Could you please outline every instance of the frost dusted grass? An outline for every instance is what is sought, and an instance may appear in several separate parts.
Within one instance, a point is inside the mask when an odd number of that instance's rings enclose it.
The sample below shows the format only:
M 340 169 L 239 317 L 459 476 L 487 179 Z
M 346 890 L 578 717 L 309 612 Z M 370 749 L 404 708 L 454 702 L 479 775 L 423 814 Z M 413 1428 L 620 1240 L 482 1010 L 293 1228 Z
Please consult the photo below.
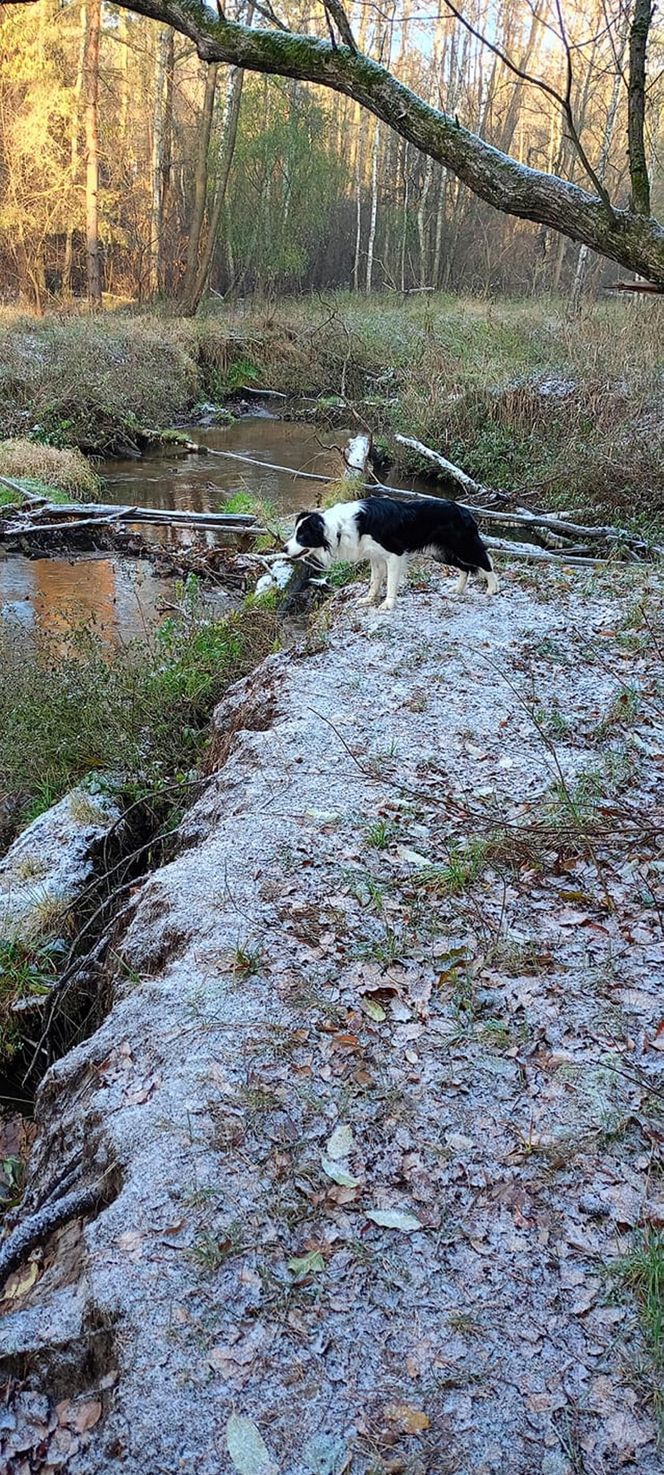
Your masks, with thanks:
M 69 498 L 82 500 L 87 497 L 94 501 L 99 495 L 100 481 L 80 451 L 76 448 L 64 449 L 20 437 L 0 442 L 0 475 L 7 477 L 25 487 L 50 496 L 53 492 L 62 494 L 62 500 Z M 5 505 L 20 499 L 20 495 L 0 485 L 0 492 L 6 496 Z
M 315 395 L 339 410 L 343 397 L 360 400 L 366 424 L 394 450 L 393 431 L 416 435 L 487 484 L 533 492 L 539 504 L 608 508 L 645 522 L 661 504 L 664 491 L 664 420 L 660 408 L 664 371 L 664 305 L 657 301 L 602 300 L 586 303 L 580 316 L 571 316 L 567 301 L 547 298 L 492 302 L 448 295 L 363 297 L 341 292 L 324 299 L 285 299 L 269 307 L 263 302 L 215 307 L 194 320 L 124 311 L 97 318 L 32 319 L 0 314 L 0 435 L 34 435 L 52 444 L 105 452 L 131 441 L 141 427 L 159 429 L 203 398 L 218 400 L 244 384 Z M 417 470 L 417 463 L 400 451 L 401 464 Z
M 208 619 L 194 592 L 186 602 L 184 615 L 167 621 L 147 639 L 136 640 L 111 653 L 92 627 L 72 628 L 66 642 L 43 635 L 27 649 L 19 629 L 0 624 L 0 795 L 18 815 L 19 824 L 51 805 L 84 776 L 94 773 L 136 795 L 153 793 L 187 775 L 200 754 L 211 710 L 233 680 L 246 673 L 274 647 L 277 627 L 273 611 L 255 606 L 235 612 L 222 620 Z

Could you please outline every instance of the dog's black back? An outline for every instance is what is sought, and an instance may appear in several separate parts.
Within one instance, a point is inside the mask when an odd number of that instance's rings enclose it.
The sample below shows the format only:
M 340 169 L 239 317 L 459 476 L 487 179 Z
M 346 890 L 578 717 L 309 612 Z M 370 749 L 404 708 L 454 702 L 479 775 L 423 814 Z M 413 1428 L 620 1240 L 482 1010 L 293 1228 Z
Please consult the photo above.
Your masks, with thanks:
M 359 536 L 370 536 L 390 553 L 400 555 L 431 549 L 445 564 L 473 571 L 479 568 L 490 571 L 492 566 L 471 511 L 454 502 L 436 498 L 419 498 L 410 502 L 379 495 L 366 498 L 360 505 L 356 518 Z

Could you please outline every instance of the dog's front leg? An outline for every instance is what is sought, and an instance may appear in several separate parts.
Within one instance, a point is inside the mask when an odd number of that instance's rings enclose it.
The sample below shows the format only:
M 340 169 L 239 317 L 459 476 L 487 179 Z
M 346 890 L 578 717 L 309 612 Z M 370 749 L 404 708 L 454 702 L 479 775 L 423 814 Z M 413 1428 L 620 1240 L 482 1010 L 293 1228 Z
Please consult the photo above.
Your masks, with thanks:
M 405 565 L 405 558 L 394 555 L 389 555 L 387 561 L 387 585 L 386 598 L 379 607 L 381 611 L 391 611 L 394 607 L 398 588 Z
M 376 603 L 380 596 L 384 573 L 384 563 L 372 560 L 370 564 L 371 572 L 371 576 L 369 588 L 367 595 L 362 597 L 358 602 L 361 606 L 370 606 Z

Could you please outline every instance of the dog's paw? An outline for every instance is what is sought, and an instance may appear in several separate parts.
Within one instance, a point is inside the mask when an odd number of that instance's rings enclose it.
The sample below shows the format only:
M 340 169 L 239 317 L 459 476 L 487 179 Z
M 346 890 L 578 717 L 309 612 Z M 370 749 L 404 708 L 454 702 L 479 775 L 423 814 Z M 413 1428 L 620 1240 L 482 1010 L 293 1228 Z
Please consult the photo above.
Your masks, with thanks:
M 358 607 L 370 607 L 375 604 L 377 599 L 380 596 L 366 595 L 359 598 L 357 601 Z
M 394 611 L 395 605 L 395 601 L 386 598 L 378 607 L 378 612 L 381 613 Z

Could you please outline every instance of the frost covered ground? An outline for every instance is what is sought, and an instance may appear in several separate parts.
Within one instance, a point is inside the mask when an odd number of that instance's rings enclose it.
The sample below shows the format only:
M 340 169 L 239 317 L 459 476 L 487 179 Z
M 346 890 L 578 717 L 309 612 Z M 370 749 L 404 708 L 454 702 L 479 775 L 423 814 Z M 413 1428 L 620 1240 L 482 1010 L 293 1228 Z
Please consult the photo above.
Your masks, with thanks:
M 1 1305 L 0 1347 L 13 1380 L 1 1425 L 9 1471 L 117 1472 L 267 1475 L 400 1475 L 606 1475 L 661 1471 L 656 1415 L 663 1354 L 635 1271 L 635 1246 L 655 1255 L 664 1218 L 663 944 L 657 900 L 664 858 L 660 796 L 663 776 L 661 589 L 641 572 L 614 576 L 506 574 L 496 600 L 474 590 L 458 601 L 440 574 L 414 582 L 391 617 L 357 610 L 357 589 L 342 590 L 301 643 L 240 684 L 218 711 L 210 784 L 184 821 L 181 854 L 141 887 L 133 922 L 117 946 L 117 1001 L 100 1031 L 52 1069 L 43 1086 L 27 1208 L 36 1207 L 72 1167 L 103 1186 L 99 1215 L 65 1227 L 11 1278 Z

